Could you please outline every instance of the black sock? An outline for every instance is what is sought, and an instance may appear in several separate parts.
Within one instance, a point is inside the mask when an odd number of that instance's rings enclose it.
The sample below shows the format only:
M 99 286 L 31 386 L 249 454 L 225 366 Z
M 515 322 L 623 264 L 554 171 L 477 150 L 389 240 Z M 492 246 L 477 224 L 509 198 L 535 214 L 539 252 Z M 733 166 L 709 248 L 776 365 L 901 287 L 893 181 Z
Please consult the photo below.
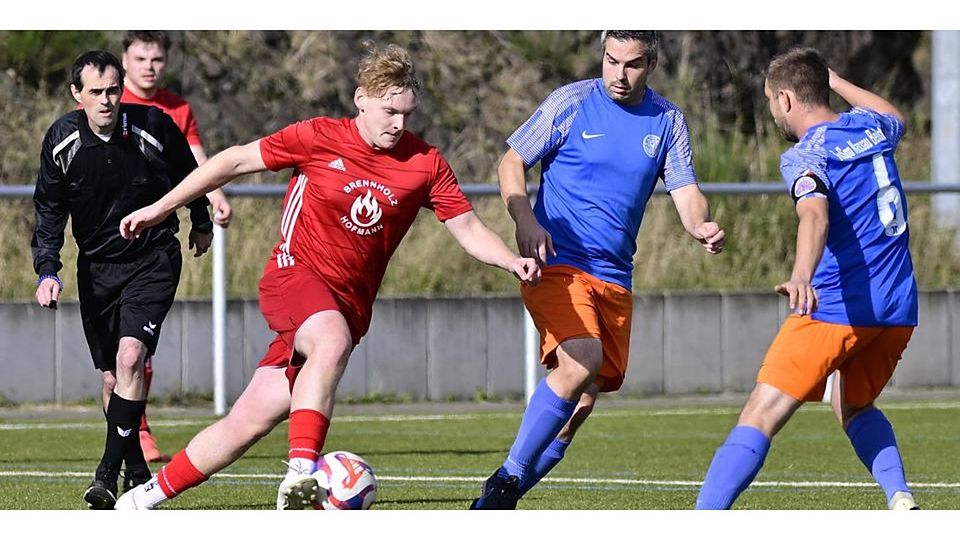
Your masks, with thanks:
M 149 467 L 144 457 L 139 437 L 139 430 L 134 430 L 130 437 L 135 439 L 128 447 L 124 456 L 126 476 L 133 474 L 134 477 L 142 477 L 151 475 Z
M 107 434 L 103 457 L 102 456 L 100 467 L 109 479 L 115 479 L 119 473 L 121 465 L 126 457 L 128 465 L 142 463 L 145 467 L 145 461 L 140 448 L 138 426 L 146 404 L 146 400 L 136 401 L 125 400 L 114 392 L 111 396 L 106 413 L 107 421 Z

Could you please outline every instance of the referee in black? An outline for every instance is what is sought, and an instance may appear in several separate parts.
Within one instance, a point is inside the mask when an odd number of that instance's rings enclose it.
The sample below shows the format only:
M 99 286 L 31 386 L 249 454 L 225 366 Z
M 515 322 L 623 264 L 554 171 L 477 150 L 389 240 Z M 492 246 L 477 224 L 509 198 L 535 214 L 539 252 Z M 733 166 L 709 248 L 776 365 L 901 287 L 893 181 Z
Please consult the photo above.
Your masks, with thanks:
M 103 455 L 84 498 L 92 509 L 113 509 L 117 495 L 117 483 L 122 463 L 126 463 L 124 489 L 150 479 L 151 475 L 139 445 L 138 428 L 146 403 L 143 382 L 145 357 L 155 352 L 163 320 L 173 303 L 182 265 L 176 213 L 171 215 L 162 225 L 145 231 L 139 238 L 129 242 L 119 235 L 120 219 L 134 210 L 155 202 L 198 166 L 186 140 L 171 118 L 156 107 L 120 104 L 125 73 L 119 60 L 107 51 L 84 52 L 71 68 L 71 93 L 81 107 L 58 118 L 48 130 L 44 138 L 35 193 L 36 225 L 31 244 L 35 271 L 38 275 L 37 301 L 41 306 L 54 308 L 64 285 L 58 274 L 62 267 L 60 256 L 68 215 L 78 247 L 77 284 L 83 328 L 95 367 L 103 372 L 103 403 L 108 430 Z M 191 224 L 189 246 L 198 257 L 207 251 L 212 239 L 212 225 L 204 196 L 189 204 Z

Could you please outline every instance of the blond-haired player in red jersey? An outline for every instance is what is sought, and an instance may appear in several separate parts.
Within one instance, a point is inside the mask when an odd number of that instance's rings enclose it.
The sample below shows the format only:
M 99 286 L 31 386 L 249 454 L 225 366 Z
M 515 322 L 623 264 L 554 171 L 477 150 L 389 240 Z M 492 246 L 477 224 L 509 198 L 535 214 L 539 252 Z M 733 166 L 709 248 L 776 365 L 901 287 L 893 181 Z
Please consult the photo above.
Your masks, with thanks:
M 436 149 L 403 128 L 416 107 L 420 84 L 407 51 L 393 44 L 380 51 L 370 43 L 368 54 L 361 60 L 354 100 L 359 113 L 352 119 L 315 118 L 298 123 L 250 144 L 232 147 L 215 156 L 184 180 L 181 186 L 155 204 L 132 213 L 121 222 L 121 235 L 132 239 L 193 198 L 241 175 L 261 171 L 294 168 L 280 222 L 280 240 L 269 259 L 260 284 L 260 305 L 267 322 L 277 336 L 243 394 L 226 417 L 201 432 L 150 481 L 129 492 L 117 501 L 117 509 L 149 509 L 201 482 L 233 461 L 289 414 L 289 467 L 278 491 L 277 509 L 310 508 L 317 500 L 318 485 L 312 475 L 329 427 L 336 389 L 351 352 L 368 329 L 372 307 L 388 261 L 422 207 L 432 210 L 466 251 L 480 261 L 509 271 L 525 283 L 536 284 L 540 269 L 532 258 L 520 258 L 480 221 L 465 198 L 449 165 Z
M 196 119 L 188 102 L 180 96 L 162 87 L 168 56 L 172 43 L 168 34 L 163 31 L 134 30 L 126 32 L 122 41 L 123 51 L 121 60 L 125 71 L 123 92 L 121 102 L 158 107 L 170 117 L 185 136 L 198 165 L 202 165 L 208 158 L 203 147 Z M 160 453 L 144 412 L 139 431 L 141 446 L 147 462 L 164 462 L 170 460 L 170 456 Z M 228 227 L 232 216 L 231 207 L 222 189 L 217 189 L 206 195 L 212 206 L 213 221 L 224 228 Z M 153 373 L 151 356 L 146 359 L 144 384 L 148 394 Z

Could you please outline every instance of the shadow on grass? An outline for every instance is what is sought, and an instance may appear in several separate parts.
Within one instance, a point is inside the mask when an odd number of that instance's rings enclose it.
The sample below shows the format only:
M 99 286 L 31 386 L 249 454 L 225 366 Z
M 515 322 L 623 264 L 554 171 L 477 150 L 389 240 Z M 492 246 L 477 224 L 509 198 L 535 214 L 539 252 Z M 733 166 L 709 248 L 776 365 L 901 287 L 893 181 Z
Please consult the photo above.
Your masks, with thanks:
M 472 502 L 474 498 L 422 498 L 418 499 L 410 499 L 377 501 L 375 506 L 379 509 L 384 509 L 384 507 L 402 507 L 402 509 L 407 509 L 405 505 L 416 504 L 445 503 L 462 503 L 463 509 L 467 509 Z

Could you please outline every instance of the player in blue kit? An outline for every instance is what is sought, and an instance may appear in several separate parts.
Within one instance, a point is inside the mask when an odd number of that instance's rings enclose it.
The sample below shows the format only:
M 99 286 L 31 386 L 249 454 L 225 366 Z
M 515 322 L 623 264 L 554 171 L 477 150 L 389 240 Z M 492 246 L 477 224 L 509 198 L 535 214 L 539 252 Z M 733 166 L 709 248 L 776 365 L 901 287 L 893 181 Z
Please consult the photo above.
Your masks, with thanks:
M 795 202 L 799 221 L 796 258 L 791 278 L 774 289 L 788 297 L 791 313 L 773 342 L 758 373 L 756 387 L 750 395 L 733 430 L 715 454 L 696 502 L 697 509 L 727 509 L 751 482 L 763 464 L 772 438 L 804 402 L 821 400 L 828 374 L 838 372 L 832 397 L 833 408 L 854 449 L 884 491 L 890 509 L 917 509 L 906 482 L 902 461 L 892 427 L 881 411 L 873 404 L 892 375 L 917 323 L 917 290 L 908 245 L 907 206 L 893 154 L 904 131 L 904 116 L 886 100 L 835 75 L 815 49 L 803 48 L 790 51 L 773 59 L 766 72 L 765 91 L 776 126 L 786 140 L 798 143 L 781 156 L 781 173 Z M 831 89 L 854 107 L 849 111 L 838 115 L 828 105 Z
M 482 494 L 470 507 L 474 509 L 511 509 L 563 456 L 574 435 L 591 412 L 598 393 L 616 391 L 622 384 L 627 365 L 632 309 L 631 286 L 636 239 L 646 204 L 659 178 L 663 178 L 687 232 L 713 254 L 721 251 L 725 233 L 710 219 L 708 203 L 697 185 L 686 122 L 680 110 L 645 84 L 657 65 L 658 38 L 654 31 L 605 31 L 602 35 L 602 78 L 580 81 L 556 89 L 507 141 L 510 148 L 503 157 L 498 170 L 502 196 L 515 223 L 519 252 L 536 259 L 544 269 L 540 286 L 521 288 L 523 299 L 541 335 L 541 361 L 551 369 L 531 398 L 506 462 L 484 483 Z M 532 210 L 525 189 L 525 171 L 539 161 L 541 165 L 541 186 L 536 204 Z

